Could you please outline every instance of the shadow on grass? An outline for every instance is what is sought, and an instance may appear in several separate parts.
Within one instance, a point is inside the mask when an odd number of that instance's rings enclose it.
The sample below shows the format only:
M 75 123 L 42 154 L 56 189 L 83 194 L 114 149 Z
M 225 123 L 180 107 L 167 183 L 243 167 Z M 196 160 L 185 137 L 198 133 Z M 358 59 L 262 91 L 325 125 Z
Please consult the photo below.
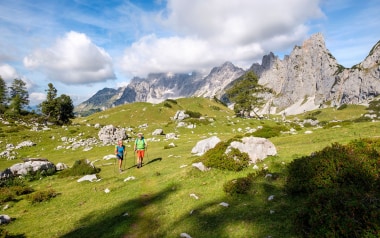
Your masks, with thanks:
M 173 191 L 171 186 L 155 194 L 143 194 L 138 198 L 127 201 L 108 210 L 96 211 L 93 212 L 79 221 L 75 229 L 59 237 L 65 238 L 86 237 L 95 237 L 99 238 L 112 237 L 125 237 L 129 238 L 150 237 L 164 237 L 160 234 L 154 234 L 154 232 L 160 225 L 160 221 L 153 215 L 149 213 L 149 206 L 155 206 L 167 197 Z
M 162 205 L 170 194 L 176 191 L 171 188 L 178 186 L 172 184 L 161 191 L 153 194 L 142 194 L 138 198 L 126 201 L 108 210 L 96 211 L 81 219 L 74 230 L 60 237 L 66 238 L 81 237 L 123 237 L 127 238 L 162 237 L 179 237 L 181 233 L 186 233 L 193 237 L 208 237 L 212 238 L 231 237 L 280 237 L 284 238 L 297 237 L 293 231 L 289 211 L 291 211 L 293 206 L 280 187 L 268 181 L 261 181 L 254 185 L 255 191 L 248 195 L 228 196 L 216 199 L 209 202 L 200 204 L 197 202 L 191 211 L 180 212 L 177 220 L 172 224 L 167 224 L 157 212 L 159 210 L 164 213 L 168 212 L 171 208 L 163 207 L 157 210 L 157 207 Z M 219 204 L 226 201 L 229 205 L 227 208 Z M 268 195 L 274 195 L 274 199 L 269 202 Z M 169 229 L 164 230 L 160 227 L 163 225 Z
M 179 225 L 186 229 L 185 231 L 177 231 L 177 233 L 184 232 L 188 234 L 192 237 L 206 237 L 210 238 L 237 237 L 280 237 L 284 238 L 297 237 L 294 231 L 293 225 L 291 221 L 291 211 L 294 205 L 278 187 L 265 183 L 260 183 L 255 186 L 260 188 L 264 192 L 256 195 L 242 195 L 225 197 L 223 201 L 219 200 L 215 200 L 195 207 L 192 212 L 180 217 L 176 223 L 171 225 L 174 231 Z M 227 207 L 222 206 L 220 202 L 226 202 L 230 205 Z M 274 199 L 269 202 L 268 196 L 274 194 Z M 181 224 L 188 224 L 183 226 Z

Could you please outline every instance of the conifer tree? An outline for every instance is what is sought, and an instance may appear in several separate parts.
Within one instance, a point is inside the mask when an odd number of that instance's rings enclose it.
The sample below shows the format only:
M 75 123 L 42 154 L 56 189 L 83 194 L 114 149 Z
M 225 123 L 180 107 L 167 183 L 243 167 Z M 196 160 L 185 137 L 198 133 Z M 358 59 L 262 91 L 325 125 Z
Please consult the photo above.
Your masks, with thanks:
M 2 77 L 0 75 L 0 112 L 3 113 L 5 109 L 7 100 L 8 100 L 8 96 L 7 94 L 8 92 L 6 84 Z
M 74 107 L 72 101 L 70 97 L 64 94 L 58 97 L 57 96 L 57 91 L 53 84 L 49 82 L 47 91 L 46 89 L 47 95 L 46 100 L 40 104 L 41 112 L 45 115 L 47 120 L 54 123 L 59 124 L 66 124 L 70 123 L 70 119 L 74 118 L 74 112 L 73 114 Z
M 263 105 L 263 98 L 259 94 L 264 92 L 266 89 L 262 86 L 258 84 L 258 78 L 254 72 L 250 71 L 245 74 L 242 78 L 237 80 L 235 84 L 229 89 L 226 91 L 226 95 L 231 102 L 235 103 L 234 108 L 235 113 L 243 117 L 247 113 L 253 112 L 255 113 L 254 109 Z
M 13 113 L 17 115 L 21 113 L 22 108 L 28 105 L 29 103 L 29 96 L 28 92 L 26 88 L 26 84 L 23 80 L 19 79 L 14 79 L 12 83 L 11 87 L 9 87 L 10 91 L 9 90 L 10 98 L 9 96 L 10 103 L 9 107 Z

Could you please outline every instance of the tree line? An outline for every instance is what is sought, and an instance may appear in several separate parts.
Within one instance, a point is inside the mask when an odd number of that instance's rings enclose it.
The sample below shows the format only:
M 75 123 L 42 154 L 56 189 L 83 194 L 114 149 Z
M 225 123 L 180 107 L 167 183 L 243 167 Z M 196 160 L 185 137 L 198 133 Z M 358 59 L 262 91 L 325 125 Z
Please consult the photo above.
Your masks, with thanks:
M 58 97 L 57 90 L 51 82 L 46 90 L 46 100 L 39 104 L 38 107 L 40 113 L 33 112 L 26 110 L 29 104 L 29 94 L 24 81 L 20 79 L 14 79 L 9 87 L 7 87 L 6 83 L 0 75 L 0 115 L 11 118 L 19 118 L 17 117 L 33 114 L 37 115 L 46 122 L 61 125 L 71 123 L 70 119 L 74 118 L 74 107 L 71 98 L 67 95 L 63 94 Z

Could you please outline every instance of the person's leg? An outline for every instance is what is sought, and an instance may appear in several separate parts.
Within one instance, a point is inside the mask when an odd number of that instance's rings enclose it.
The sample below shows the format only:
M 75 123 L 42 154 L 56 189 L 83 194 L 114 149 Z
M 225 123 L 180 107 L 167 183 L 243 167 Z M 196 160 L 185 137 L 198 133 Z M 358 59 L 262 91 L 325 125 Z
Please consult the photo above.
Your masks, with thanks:
M 122 167 L 122 159 L 118 159 L 119 166 L 119 170 L 121 173 Z
M 141 167 L 140 163 L 141 159 L 140 154 L 140 150 L 137 150 L 137 168 L 140 168 Z
M 144 157 L 144 152 L 146 151 L 142 150 L 141 151 L 141 155 L 140 153 L 141 161 L 140 159 L 141 166 L 142 168 L 142 165 Z

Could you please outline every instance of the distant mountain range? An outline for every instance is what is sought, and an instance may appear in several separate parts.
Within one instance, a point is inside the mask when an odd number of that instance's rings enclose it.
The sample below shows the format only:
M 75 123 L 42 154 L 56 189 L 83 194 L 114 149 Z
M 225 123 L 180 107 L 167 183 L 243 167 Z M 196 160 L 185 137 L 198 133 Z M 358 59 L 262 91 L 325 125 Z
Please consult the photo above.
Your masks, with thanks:
M 259 109 L 262 114 L 271 113 L 296 114 L 322 107 L 335 107 L 344 104 L 364 104 L 379 95 L 380 87 L 380 41 L 375 44 L 364 61 L 350 68 L 345 68 L 337 62 L 334 57 L 325 46 L 324 38 L 321 32 L 313 35 L 300 46 L 295 46 L 290 55 L 285 56 L 283 60 L 271 53 L 263 57 L 262 64 L 255 63 L 246 71 L 228 62 L 218 67 L 214 67 L 206 77 L 196 72 L 188 74 L 152 73 L 145 78 L 134 77 L 127 86 L 116 89 L 104 88 L 87 100 L 75 107 L 75 112 L 80 114 L 93 110 L 103 110 L 115 106 L 127 103 L 140 102 L 146 102 L 157 103 L 169 98 L 173 99 L 184 97 L 214 97 L 221 99 L 229 86 L 248 71 L 253 71 L 258 75 L 260 84 L 270 88 L 272 92 L 264 95 L 266 102 L 265 106 Z

